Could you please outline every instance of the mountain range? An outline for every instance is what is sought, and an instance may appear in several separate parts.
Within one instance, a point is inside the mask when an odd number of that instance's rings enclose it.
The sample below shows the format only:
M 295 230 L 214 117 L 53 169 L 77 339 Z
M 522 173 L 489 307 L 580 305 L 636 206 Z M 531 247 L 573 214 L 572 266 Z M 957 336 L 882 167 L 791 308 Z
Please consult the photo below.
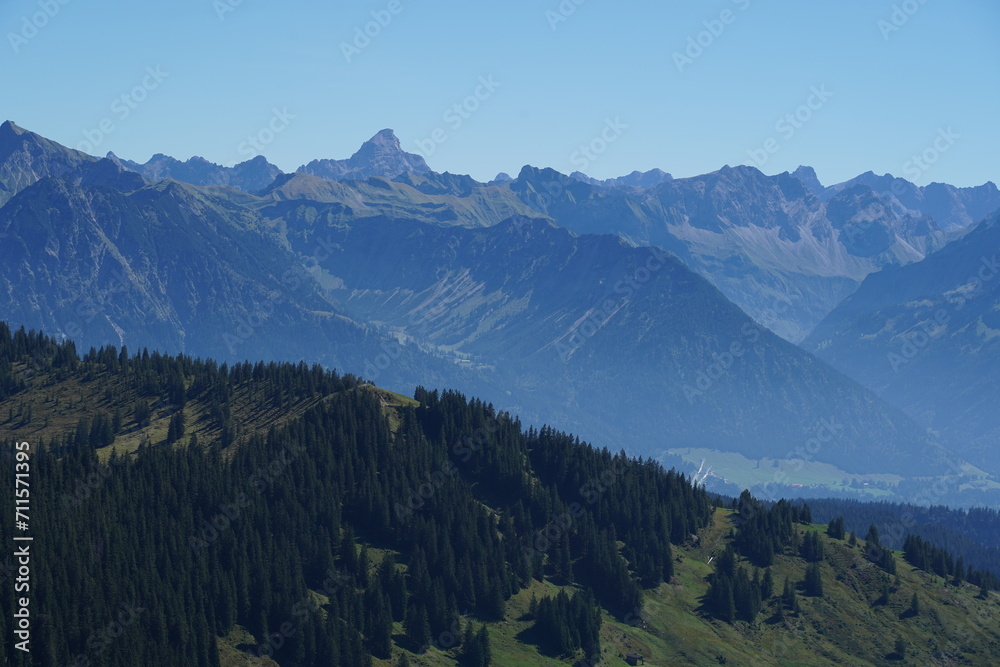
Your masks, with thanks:
M 201 186 L 227 185 L 246 192 L 257 192 L 270 186 L 283 172 L 260 155 L 230 167 L 215 164 L 199 156 L 183 161 L 158 153 L 144 164 L 122 159 L 110 152 L 106 157 L 152 181 L 171 179 Z M 430 174 L 431 170 L 421 156 L 404 152 L 392 130 L 386 129 L 378 133 L 365 143 L 351 158 L 344 160 L 315 160 L 298 168 L 297 173 L 305 173 L 329 180 L 365 180 L 372 177 L 391 179 L 403 174 Z
M 225 185 L 249 192 L 260 190 L 269 186 L 282 173 L 280 169 L 270 163 L 261 155 L 229 168 L 215 164 L 196 156 L 184 162 L 162 154 L 157 154 L 143 164 L 121 159 L 110 152 L 106 157 L 154 182 L 170 179 L 201 186 Z
M 961 235 L 971 223 L 1000 208 L 1000 193 L 992 182 L 978 188 L 893 186 L 905 182 L 888 176 L 869 180 L 866 175 L 832 188 L 822 188 L 811 169 L 768 176 L 751 166 L 725 167 L 716 172 L 690 178 L 670 179 L 641 191 L 595 185 L 551 170 L 526 167 L 509 186 L 521 200 L 576 233 L 616 233 L 644 245 L 656 245 L 669 250 L 706 278 L 756 320 L 792 342 L 800 342 L 824 316 L 858 287 L 866 276 L 885 267 L 915 262 Z
M 601 181 L 576 171 L 568 177 L 549 169 L 524 168 L 517 179 L 499 178 L 487 186 L 465 177 L 433 173 L 422 156 L 405 152 L 395 134 L 386 128 L 375 135 L 347 160 L 313 160 L 296 171 L 330 181 L 364 181 L 371 178 L 401 181 L 428 195 L 464 195 L 490 187 L 484 199 L 504 201 L 500 215 L 457 216 L 452 222 L 470 226 L 496 223 L 514 213 L 540 214 L 577 233 L 617 233 L 643 245 L 656 245 L 674 252 L 756 320 L 792 342 L 799 342 L 870 274 L 883 268 L 917 261 L 960 235 L 1000 207 L 1000 190 L 991 182 L 971 189 L 936 183 L 921 187 L 900 178 L 868 172 L 843 183 L 824 188 L 812 168 L 802 166 L 793 173 L 767 176 L 753 167 L 726 167 L 715 173 L 679 180 L 658 169 Z M 121 160 L 122 165 L 153 181 L 170 178 L 201 186 L 226 185 L 248 192 L 259 192 L 288 177 L 260 156 L 232 167 L 217 166 L 197 156 L 183 162 L 158 154 L 143 165 Z M 525 205 L 517 210 L 511 203 L 512 195 Z M 361 198 L 366 204 L 372 200 L 370 192 Z
M 803 336 L 877 269 L 919 262 L 968 230 L 964 219 L 987 207 L 997 188 L 950 189 L 956 212 L 940 222 L 939 189 L 923 189 L 926 209 L 900 208 L 862 181 L 833 191 L 804 169 L 772 177 L 745 166 L 680 180 L 660 172 L 601 184 L 526 166 L 515 179 L 482 184 L 466 176 L 431 172 L 419 157 L 404 153 L 390 131 L 382 131 L 347 161 L 318 161 L 257 188 L 273 170 L 262 157 L 228 170 L 195 158 L 184 163 L 160 156 L 141 166 L 113 157 L 97 160 L 7 123 L 0 127 L 0 234 L 0 315 L 11 322 L 68 336 L 84 347 L 114 343 L 237 361 L 248 358 L 315 361 L 407 392 L 418 384 L 454 387 L 481 397 L 532 422 L 574 430 L 605 446 L 676 463 L 679 452 L 731 452 L 751 459 L 783 488 L 795 480 L 769 462 L 791 459 L 823 467 L 822 486 L 844 488 L 875 473 L 909 478 L 955 476 L 942 462 L 938 441 L 951 433 L 927 434 L 925 414 L 870 383 L 814 345 L 818 358 L 784 339 Z M 965 467 L 958 476 L 964 488 L 987 489 L 1000 465 L 995 456 L 976 456 L 981 471 Z M 984 404 L 974 408 L 988 424 Z

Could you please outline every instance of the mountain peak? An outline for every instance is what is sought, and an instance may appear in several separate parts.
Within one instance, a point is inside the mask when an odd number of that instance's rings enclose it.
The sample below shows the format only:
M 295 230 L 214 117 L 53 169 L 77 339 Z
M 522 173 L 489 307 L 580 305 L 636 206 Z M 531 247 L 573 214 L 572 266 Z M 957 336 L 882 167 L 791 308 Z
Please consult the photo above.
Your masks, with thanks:
M 13 121 L 7 120 L 0 127 L 0 137 L 11 136 L 11 135 L 15 136 L 23 134 L 25 130 L 16 125 Z
M 408 153 L 404 151 L 398 138 L 392 129 L 383 129 L 363 144 L 357 152 L 348 161 L 350 167 L 363 169 L 374 167 L 387 167 L 390 171 L 399 168 L 399 172 L 395 174 L 376 170 L 372 175 L 383 176 L 387 178 L 393 178 L 406 171 L 411 171 L 422 173 L 431 171 L 425 162 L 422 156 Z
M 433 172 L 421 155 L 406 152 L 392 129 L 383 129 L 366 142 L 347 160 L 314 160 L 308 164 L 300 167 L 298 171 L 308 173 L 329 180 L 365 180 L 372 177 L 377 177 L 391 180 L 406 172 L 425 173 Z
M 804 165 L 799 165 L 791 175 L 812 180 L 818 180 L 818 177 L 813 167 Z
M 382 145 L 389 145 L 397 148 L 401 148 L 400 141 L 392 129 L 387 128 L 382 130 L 377 133 L 365 143 L 372 143 Z
M 761 178 L 766 178 L 766 176 L 760 169 L 753 165 L 746 165 L 742 164 L 732 165 L 726 164 L 711 175 L 723 177 L 743 179 L 748 178 L 756 179 Z
M 657 168 L 644 172 L 635 170 L 627 175 L 603 180 L 592 178 L 581 172 L 575 171 L 569 175 L 572 179 L 596 186 L 609 187 L 629 187 L 647 189 L 673 179 L 672 175 Z
M 821 183 L 813 167 L 800 165 L 791 175 L 798 179 L 808 191 L 815 195 L 817 195 L 825 189 Z
M 0 157 L 1 160 L 7 153 L 17 150 L 24 141 L 27 131 L 8 120 L 0 126 Z
M 95 160 L 95 158 L 40 136 L 20 127 L 9 120 L 0 125 L 0 207 L 12 197 L 23 189 L 48 176 L 55 176 L 59 177 L 74 173 L 81 164 Z
M 517 180 L 530 180 L 534 178 L 542 177 L 552 181 L 566 182 L 571 178 L 563 174 L 550 167 L 535 167 L 531 165 L 524 165 L 519 173 Z

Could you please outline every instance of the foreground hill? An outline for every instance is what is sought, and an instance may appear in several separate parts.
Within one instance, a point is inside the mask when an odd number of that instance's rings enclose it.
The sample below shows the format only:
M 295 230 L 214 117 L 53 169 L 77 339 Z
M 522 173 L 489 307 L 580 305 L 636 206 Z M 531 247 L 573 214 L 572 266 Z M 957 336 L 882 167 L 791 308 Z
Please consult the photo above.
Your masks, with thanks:
M 649 664 L 889 664 L 901 657 L 921 663 L 988 665 L 1000 647 L 995 576 L 971 571 L 942 580 L 899 562 L 877 542 L 822 536 L 804 507 L 760 504 L 746 494 L 725 509 L 685 478 L 654 463 L 599 451 L 551 429 L 523 430 L 516 418 L 455 393 L 420 390 L 413 401 L 316 367 L 267 364 L 227 366 L 187 358 L 101 349 L 79 358 L 73 346 L 0 325 L 0 415 L 16 440 L 31 443 L 32 657 L 13 648 L 11 595 L 0 600 L 1 656 L 11 664 L 194 665 L 463 665 L 620 664 L 625 653 L 640 653 Z M 0 459 L 0 494 L 13 495 L 13 450 L 8 442 Z M 10 584 L 12 556 L 0 561 L 0 578 Z M 11 525 L 3 522 L 0 539 L 11 540 Z

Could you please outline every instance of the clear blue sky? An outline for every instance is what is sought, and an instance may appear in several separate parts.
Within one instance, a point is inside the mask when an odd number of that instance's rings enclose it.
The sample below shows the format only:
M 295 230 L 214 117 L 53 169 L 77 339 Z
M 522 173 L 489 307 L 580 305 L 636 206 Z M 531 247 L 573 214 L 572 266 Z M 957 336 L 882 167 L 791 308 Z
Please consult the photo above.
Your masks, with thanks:
M 894 0 L 914 13 L 892 23 L 893 0 L 843 0 L 832 2 L 713 0 L 709 2 L 585 0 L 553 28 L 546 11 L 559 12 L 559 0 L 488 2 L 398 0 L 398 14 L 348 63 L 341 46 L 391 0 L 354 2 L 247 0 L 173 0 L 157 3 L 92 0 L 43 0 L 59 8 L 36 34 L 23 23 L 41 10 L 39 0 L 5 0 L 0 7 L 0 69 L 4 83 L 0 115 L 62 143 L 76 147 L 106 119 L 115 127 L 92 150 L 142 161 L 159 151 L 184 159 L 196 153 L 221 164 L 246 159 L 250 134 L 270 141 L 261 152 L 286 172 L 313 158 L 345 158 L 379 129 L 392 127 L 410 152 L 441 128 L 430 166 L 483 179 L 530 164 L 569 172 L 584 164 L 591 176 L 608 177 L 658 167 L 682 177 L 712 171 L 725 164 L 751 164 L 770 138 L 772 151 L 760 165 L 765 174 L 813 164 L 824 183 L 838 182 L 867 170 L 905 175 L 922 184 L 936 180 L 968 186 L 1000 178 L 1000 132 L 996 129 L 1000 102 L 1000 4 L 994 0 Z M 674 58 L 728 9 L 720 35 L 702 34 L 703 52 L 680 72 Z M 481 76 L 500 83 L 465 119 L 447 110 L 476 91 Z M 615 140 L 591 160 L 575 153 L 617 118 L 629 127 L 605 134 Z M 808 101 L 812 86 L 833 93 L 824 103 L 815 98 L 806 122 L 776 124 Z M 275 135 L 260 131 L 271 124 L 274 109 L 294 115 Z M 925 169 L 907 161 L 926 151 L 935 159 Z M 158 65 L 168 76 L 158 82 L 145 73 Z M 959 136 L 937 144 L 939 129 Z M 136 98 L 121 102 L 146 81 Z

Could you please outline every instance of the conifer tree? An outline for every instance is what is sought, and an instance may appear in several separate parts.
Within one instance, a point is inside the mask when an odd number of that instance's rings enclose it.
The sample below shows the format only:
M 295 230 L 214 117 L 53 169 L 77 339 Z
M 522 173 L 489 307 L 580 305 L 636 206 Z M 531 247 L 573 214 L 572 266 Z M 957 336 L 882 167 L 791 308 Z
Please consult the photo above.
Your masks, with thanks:
M 807 594 L 814 597 L 823 597 L 823 585 L 819 562 L 812 562 L 806 569 L 804 587 Z
M 768 600 L 773 596 L 774 590 L 774 584 L 772 576 L 771 568 L 766 568 L 764 574 L 761 586 L 761 596 L 763 600 Z

